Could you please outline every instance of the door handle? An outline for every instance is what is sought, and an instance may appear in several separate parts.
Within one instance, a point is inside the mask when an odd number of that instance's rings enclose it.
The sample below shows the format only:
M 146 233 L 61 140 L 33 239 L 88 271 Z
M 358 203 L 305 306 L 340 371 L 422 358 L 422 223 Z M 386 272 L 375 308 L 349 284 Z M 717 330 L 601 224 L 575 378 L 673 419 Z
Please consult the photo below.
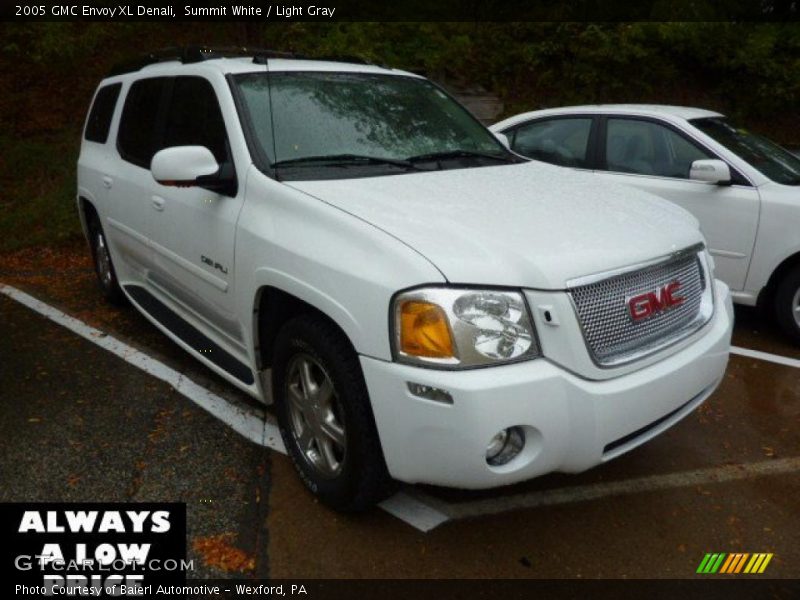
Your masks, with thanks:
M 153 196 L 151 199 L 154 209 L 158 211 L 163 211 L 164 209 L 165 200 L 161 197 L 157 196 Z
M 102 179 L 103 186 L 107 189 L 111 189 L 111 188 L 113 184 L 113 180 L 111 177 L 107 176 L 103 176 Z

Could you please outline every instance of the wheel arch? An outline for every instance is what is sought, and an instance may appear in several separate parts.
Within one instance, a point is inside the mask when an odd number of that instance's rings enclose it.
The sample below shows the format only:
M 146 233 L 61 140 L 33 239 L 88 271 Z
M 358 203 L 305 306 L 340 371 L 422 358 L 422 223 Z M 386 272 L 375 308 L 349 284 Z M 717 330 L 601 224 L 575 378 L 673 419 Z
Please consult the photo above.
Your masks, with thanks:
M 78 212 L 81 225 L 84 234 L 88 239 L 89 231 L 89 223 L 92 217 L 99 219 L 99 215 L 93 203 L 85 196 L 79 195 L 77 200 Z
M 357 353 L 357 347 L 353 340 L 353 333 L 357 326 L 352 318 L 345 318 L 345 327 L 340 322 L 341 310 L 330 310 L 330 301 L 320 303 L 327 307 L 321 309 L 317 303 L 307 297 L 303 298 L 276 285 L 267 284 L 259 287 L 256 293 L 253 307 L 254 315 L 254 334 L 257 368 L 261 370 L 272 367 L 276 338 L 283 325 L 295 317 L 308 314 L 320 316 L 332 324 L 338 329 L 353 351 Z M 329 312 L 339 313 L 339 319 L 333 317 Z
M 769 307 L 773 301 L 775 293 L 782 279 L 792 270 L 800 265 L 800 250 L 783 259 L 772 272 L 766 284 L 759 293 L 758 300 L 759 307 Z

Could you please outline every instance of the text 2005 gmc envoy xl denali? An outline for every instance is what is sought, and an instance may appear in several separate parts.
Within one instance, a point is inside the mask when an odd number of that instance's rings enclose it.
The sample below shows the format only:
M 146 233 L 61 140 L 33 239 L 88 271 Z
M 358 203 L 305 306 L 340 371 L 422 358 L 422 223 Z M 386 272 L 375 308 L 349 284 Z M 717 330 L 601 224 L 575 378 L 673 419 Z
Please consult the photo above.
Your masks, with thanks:
M 150 57 L 101 81 L 87 119 L 78 168 L 78 205 L 104 294 L 112 301 L 126 298 L 169 337 L 222 377 L 265 403 L 273 400 L 286 447 L 306 485 L 326 503 L 341 510 L 364 509 L 387 495 L 393 480 L 467 488 L 501 486 L 554 471 L 578 472 L 614 458 L 661 433 L 699 406 L 720 383 L 728 358 L 733 315 L 727 286 L 716 280 L 697 221 L 681 208 L 632 189 L 606 186 L 589 176 L 517 157 L 442 90 L 421 76 L 377 66 L 285 58 L 268 53 L 233 56 L 198 48 Z

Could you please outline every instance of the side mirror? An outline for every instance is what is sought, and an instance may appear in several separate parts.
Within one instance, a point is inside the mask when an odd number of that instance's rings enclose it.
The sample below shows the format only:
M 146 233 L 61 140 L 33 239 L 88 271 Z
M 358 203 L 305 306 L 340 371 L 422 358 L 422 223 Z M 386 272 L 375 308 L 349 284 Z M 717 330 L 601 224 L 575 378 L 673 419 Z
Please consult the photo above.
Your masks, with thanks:
M 731 175 L 729 166 L 724 161 L 716 159 L 707 159 L 705 160 L 697 160 L 692 163 L 689 178 L 696 181 L 701 181 L 709 183 L 723 185 L 731 183 Z
M 502 143 L 504 147 L 510 150 L 511 149 L 510 144 L 509 138 L 503 133 L 499 132 L 493 132 L 494 136 Z
M 199 179 L 215 175 L 219 172 L 220 168 L 209 148 L 201 146 L 177 146 L 161 150 L 154 155 L 151 164 L 151 172 L 155 180 L 166 186 L 186 187 L 200 185 Z

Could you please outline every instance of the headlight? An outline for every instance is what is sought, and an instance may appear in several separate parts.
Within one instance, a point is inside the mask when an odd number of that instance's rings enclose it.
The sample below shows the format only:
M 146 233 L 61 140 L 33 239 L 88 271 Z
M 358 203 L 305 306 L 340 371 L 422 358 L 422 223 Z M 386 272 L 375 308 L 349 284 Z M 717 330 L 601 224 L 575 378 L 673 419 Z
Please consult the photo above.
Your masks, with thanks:
M 513 291 L 440 288 L 424 288 L 401 293 L 395 297 L 392 310 L 394 324 L 393 347 L 395 358 L 401 362 L 446 368 L 470 368 L 531 359 L 539 356 L 539 349 L 533 324 L 523 294 Z

